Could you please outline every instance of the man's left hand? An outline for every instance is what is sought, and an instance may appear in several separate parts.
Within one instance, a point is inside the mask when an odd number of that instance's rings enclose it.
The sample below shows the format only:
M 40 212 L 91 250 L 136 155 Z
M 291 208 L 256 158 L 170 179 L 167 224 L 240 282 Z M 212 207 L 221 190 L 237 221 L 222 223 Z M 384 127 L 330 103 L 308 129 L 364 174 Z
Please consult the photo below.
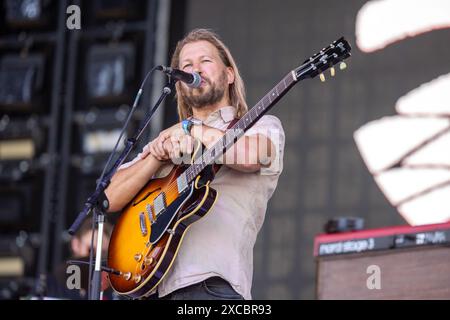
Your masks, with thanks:
M 187 136 L 181 126 L 181 123 L 178 123 L 162 131 L 161 132 L 156 139 L 149 143 L 148 147 L 149 153 L 155 156 L 158 160 L 162 160 L 162 161 L 171 159 L 173 161 L 180 158 L 182 154 L 191 154 L 193 149 L 193 139 L 188 134 Z

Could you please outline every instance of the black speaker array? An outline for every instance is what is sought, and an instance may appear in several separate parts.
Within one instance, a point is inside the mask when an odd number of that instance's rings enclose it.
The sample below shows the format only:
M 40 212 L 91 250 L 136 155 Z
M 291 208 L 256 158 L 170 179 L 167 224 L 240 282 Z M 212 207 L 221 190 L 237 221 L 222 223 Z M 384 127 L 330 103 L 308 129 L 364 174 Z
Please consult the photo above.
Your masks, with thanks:
M 34 278 L 52 271 L 68 254 L 65 231 L 73 221 L 91 192 L 116 141 L 144 74 L 153 66 L 155 39 L 157 0 L 135 1 L 126 0 L 103 1 L 6 0 L 0 4 L 0 232 L 0 262 L 12 267 L 0 275 L 0 298 L 13 298 L 28 290 L 36 290 Z M 66 23 L 71 14 L 66 11 L 71 4 L 80 8 L 80 29 L 69 29 Z M 136 127 L 143 114 L 138 112 L 133 118 L 126 136 Z M 149 104 L 150 88 L 146 87 L 141 103 Z

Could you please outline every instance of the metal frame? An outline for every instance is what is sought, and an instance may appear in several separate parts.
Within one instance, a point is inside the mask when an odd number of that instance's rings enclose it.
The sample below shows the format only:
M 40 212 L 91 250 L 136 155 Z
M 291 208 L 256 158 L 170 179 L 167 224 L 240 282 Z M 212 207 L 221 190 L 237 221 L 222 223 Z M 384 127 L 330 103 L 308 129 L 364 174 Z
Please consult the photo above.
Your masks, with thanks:
M 69 203 L 68 204 L 71 164 L 73 150 L 71 143 L 74 134 L 73 129 L 76 102 L 77 87 L 79 71 L 80 51 L 82 41 L 94 41 L 111 38 L 113 32 L 104 28 L 95 26 L 83 28 L 83 25 L 81 30 L 71 31 L 69 33 L 67 48 L 68 48 L 67 60 L 66 91 L 64 107 L 64 115 L 61 135 L 62 139 L 61 162 L 59 171 L 58 206 L 54 232 L 53 253 L 51 267 L 53 269 L 57 267 L 63 260 L 64 256 L 63 251 L 66 244 L 64 239 L 67 239 L 66 226 L 74 221 L 68 221 Z M 123 28 L 123 33 L 144 33 L 145 38 L 144 49 L 144 54 L 141 61 L 136 60 L 136 64 L 141 65 L 137 77 L 141 77 L 153 66 L 155 50 L 159 45 L 155 36 L 155 32 L 158 32 L 156 16 L 160 14 L 161 3 L 166 1 L 152 0 L 146 0 L 147 6 L 145 20 L 125 22 Z M 151 103 L 150 98 L 152 83 L 145 88 L 139 109 L 148 107 Z M 137 122 L 142 118 L 142 113 L 136 112 L 135 122 Z M 162 119 L 159 117 L 157 122 L 151 126 L 161 126 Z M 80 6 L 82 1 L 79 0 L 72 3 Z M 81 210 L 83 204 L 80 203 L 77 210 Z M 95 187 L 96 186 L 92 186 L 92 191 Z
M 36 294 L 45 294 L 44 289 L 45 281 L 48 268 L 49 246 L 52 240 L 51 228 L 53 219 L 56 214 L 56 206 L 55 191 L 57 188 L 58 170 L 57 166 L 59 157 L 58 149 L 60 124 L 60 116 L 62 97 L 64 69 L 64 65 L 66 34 L 66 9 L 68 5 L 67 0 L 55 1 L 56 11 L 58 15 L 54 31 L 40 31 L 31 29 L 25 33 L 18 31 L 12 35 L 8 34 L 0 37 L 0 50 L 13 50 L 22 48 L 27 45 L 28 40 L 32 38 L 31 47 L 36 44 L 47 43 L 54 46 L 51 64 L 51 80 L 52 86 L 49 93 L 50 108 L 47 113 L 39 114 L 30 113 L 29 116 L 39 118 L 39 122 L 48 124 L 47 145 L 45 150 L 48 160 L 44 169 L 43 194 L 43 200 L 39 215 L 40 215 L 40 242 L 36 268 L 36 276 L 41 281 L 36 281 L 34 289 Z
M 36 271 L 37 280 L 34 294 L 45 295 L 46 275 L 54 271 L 63 261 L 65 248 L 68 239 L 65 229 L 72 221 L 68 221 L 70 176 L 72 165 L 74 127 L 77 103 L 78 89 L 82 45 L 84 41 L 95 43 L 104 39 L 114 38 L 115 28 L 107 28 L 120 20 L 109 19 L 105 22 L 85 23 L 83 14 L 81 30 L 69 30 L 66 26 L 67 15 L 66 10 L 69 5 L 78 5 L 82 10 L 90 5 L 88 1 L 80 0 L 61 0 L 53 3 L 57 17 L 50 30 L 33 29 L 24 33 L 19 31 L 0 35 L 0 51 L 19 51 L 32 40 L 32 45 L 44 43 L 52 45 L 52 59 L 49 63 L 51 72 L 48 76 L 49 82 L 53 85 L 44 89 L 48 95 L 49 111 L 37 115 L 42 123 L 48 123 L 48 131 L 45 152 L 49 160 L 43 172 L 43 200 L 40 214 L 40 246 L 37 258 Z M 140 83 L 141 79 L 156 63 L 165 64 L 170 13 L 170 1 L 158 0 L 146 0 L 145 16 L 136 20 L 120 21 L 121 32 L 128 35 L 140 34 L 145 42 L 140 44 L 143 54 L 135 59 L 138 69 L 136 83 Z M 161 91 L 165 80 L 164 76 L 156 74 L 145 89 L 139 109 L 149 108 L 156 93 Z M 136 149 L 138 149 L 163 128 L 164 112 L 159 112 L 151 123 L 151 128 Z M 145 112 L 137 111 L 134 121 L 139 122 Z M 77 210 L 83 207 L 81 202 Z

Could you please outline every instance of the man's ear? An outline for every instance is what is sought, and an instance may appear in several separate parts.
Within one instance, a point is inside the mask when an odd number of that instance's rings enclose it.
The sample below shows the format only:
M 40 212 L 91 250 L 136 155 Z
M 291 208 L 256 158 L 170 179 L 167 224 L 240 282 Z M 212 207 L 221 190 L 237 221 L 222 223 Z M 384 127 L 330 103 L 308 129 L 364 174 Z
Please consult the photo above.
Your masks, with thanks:
M 227 67 L 227 72 L 228 84 L 233 84 L 235 80 L 235 73 L 232 67 Z

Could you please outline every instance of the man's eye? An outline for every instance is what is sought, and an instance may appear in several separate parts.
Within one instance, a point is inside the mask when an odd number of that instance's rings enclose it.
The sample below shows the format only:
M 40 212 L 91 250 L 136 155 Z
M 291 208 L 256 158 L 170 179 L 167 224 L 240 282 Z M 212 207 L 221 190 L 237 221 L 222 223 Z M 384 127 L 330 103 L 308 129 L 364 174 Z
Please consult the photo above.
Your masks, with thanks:
M 188 64 L 184 65 L 183 69 L 187 68 L 192 66 L 192 64 Z

